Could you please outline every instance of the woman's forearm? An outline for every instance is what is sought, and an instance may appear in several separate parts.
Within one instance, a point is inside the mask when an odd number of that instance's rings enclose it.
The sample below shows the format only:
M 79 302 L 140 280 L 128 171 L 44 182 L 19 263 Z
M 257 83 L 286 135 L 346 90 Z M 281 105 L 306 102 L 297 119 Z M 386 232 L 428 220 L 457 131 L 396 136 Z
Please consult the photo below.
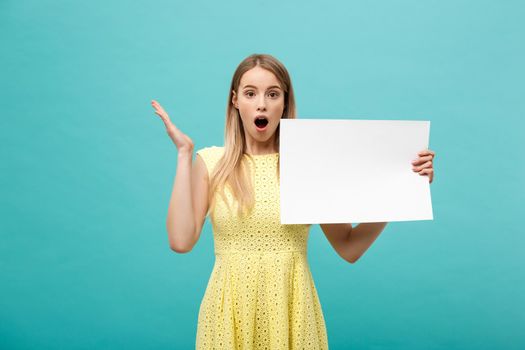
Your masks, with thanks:
M 373 223 L 363 223 L 359 224 L 351 230 L 349 235 L 348 242 L 349 253 L 352 258 L 353 262 L 357 261 L 366 251 L 372 244 L 380 234 L 389 222 L 375 222 Z
M 171 248 L 178 252 L 186 252 L 192 249 L 196 228 L 194 216 L 193 203 L 191 189 L 191 175 L 193 151 L 191 152 L 178 152 L 178 158 L 177 169 L 169 205 L 166 225 L 167 225 L 168 236 Z

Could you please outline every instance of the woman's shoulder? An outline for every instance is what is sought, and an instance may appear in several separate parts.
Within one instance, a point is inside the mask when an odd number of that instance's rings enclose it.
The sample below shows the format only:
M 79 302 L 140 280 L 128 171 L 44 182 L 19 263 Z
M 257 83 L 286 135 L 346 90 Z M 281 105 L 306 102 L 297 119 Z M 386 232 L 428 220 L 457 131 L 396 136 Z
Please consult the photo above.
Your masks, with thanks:
M 197 154 L 204 155 L 222 155 L 222 154 L 224 151 L 224 146 L 220 146 L 213 145 L 209 146 L 206 146 L 196 151 Z
M 203 159 L 203 160 L 207 167 L 211 172 L 217 163 L 222 156 L 224 152 L 224 148 L 225 147 L 221 146 L 211 145 L 213 146 L 208 146 L 201 148 L 195 152 Z

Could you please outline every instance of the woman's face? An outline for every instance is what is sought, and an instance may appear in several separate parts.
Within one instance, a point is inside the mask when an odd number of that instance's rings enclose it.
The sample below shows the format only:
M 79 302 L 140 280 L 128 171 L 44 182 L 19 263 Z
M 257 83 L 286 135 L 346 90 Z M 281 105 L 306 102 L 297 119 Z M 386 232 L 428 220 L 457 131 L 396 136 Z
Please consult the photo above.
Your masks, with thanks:
M 269 140 L 274 134 L 278 126 L 284 110 L 284 93 L 276 76 L 272 72 L 257 66 L 243 73 L 237 93 L 233 91 L 232 104 L 239 110 L 246 136 L 250 135 L 254 140 L 263 142 Z

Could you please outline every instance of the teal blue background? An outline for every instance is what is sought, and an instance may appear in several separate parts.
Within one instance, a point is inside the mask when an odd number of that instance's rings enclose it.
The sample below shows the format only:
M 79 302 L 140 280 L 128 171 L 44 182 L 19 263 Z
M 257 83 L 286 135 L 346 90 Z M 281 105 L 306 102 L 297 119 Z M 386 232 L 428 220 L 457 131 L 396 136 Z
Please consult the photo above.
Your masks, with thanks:
M 310 232 L 309 261 L 324 311 L 331 349 L 525 349 L 525 303 L 523 213 L 525 168 L 523 164 L 525 28 L 525 4 L 519 1 L 230 1 L 226 2 L 176 1 L 0 1 L 1 135 L 0 349 L 188 349 L 194 347 L 198 310 L 214 262 L 211 226 L 208 219 L 200 240 L 190 253 L 178 254 L 170 250 L 164 223 L 176 168 L 177 153 L 149 102 L 156 98 L 167 110 L 176 125 L 193 139 L 197 148 L 222 144 L 228 88 L 235 67 L 250 53 L 269 53 L 281 60 L 289 70 L 295 88 L 299 117 L 431 120 L 430 146 L 435 152 L 435 181 L 431 184 L 434 221 L 392 222 L 356 264 L 348 264 L 334 252 L 317 224 Z

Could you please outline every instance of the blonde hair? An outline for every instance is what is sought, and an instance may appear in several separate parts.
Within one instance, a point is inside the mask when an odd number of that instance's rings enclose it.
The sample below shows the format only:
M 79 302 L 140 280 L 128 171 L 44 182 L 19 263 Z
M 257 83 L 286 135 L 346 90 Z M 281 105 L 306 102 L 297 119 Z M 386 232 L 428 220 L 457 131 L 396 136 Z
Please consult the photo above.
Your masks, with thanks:
M 224 153 L 211 175 L 209 195 L 209 212 L 212 212 L 216 203 L 215 192 L 219 193 L 229 208 L 229 203 L 226 198 L 224 191 L 225 186 L 229 187 L 233 196 L 238 202 L 238 215 L 242 216 L 251 212 L 255 204 L 253 185 L 251 179 L 250 167 L 243 161 L 246 149 L 246 138 L 241 118 L 239 112 L 232 104 L 233 90 L 237 95 L 242 76 L 247 71 L 257 66 L 267 70 L 274 74 L 279 82 L 284 92 L 284 109 L 281 119 L 296 119 L 295 99 L 290 76 L 284 65 L 273 56 L 266 54 L 252 54 L 243 60 L 238 66 L 234 73 L 229 90 L 226 117 Z M 280 124 L 275 131 L 275 147 L 279 149 Z M 277 175 L 279 178 L 279 158 L 277 168 Z M 248 153 L 247 158 L 254 161 Z

